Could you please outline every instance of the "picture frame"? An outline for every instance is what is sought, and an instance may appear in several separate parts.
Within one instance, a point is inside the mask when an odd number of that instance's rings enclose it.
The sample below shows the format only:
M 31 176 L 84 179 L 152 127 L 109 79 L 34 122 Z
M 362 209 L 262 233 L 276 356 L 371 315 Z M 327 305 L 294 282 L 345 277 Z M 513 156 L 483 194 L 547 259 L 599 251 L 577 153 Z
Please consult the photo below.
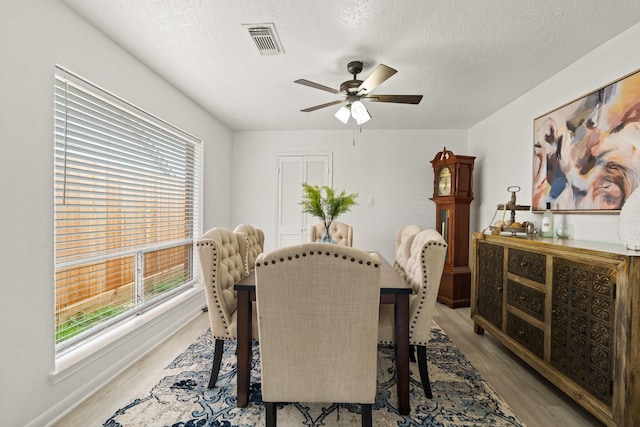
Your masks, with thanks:
M 534 119 L 533 132 L 532 211 L 543 211 L 549 201 L 552 210 L 570 213 L 618 213 L 633 191 L 640 186 L 640 69 L 631 73 L 588 94 Z

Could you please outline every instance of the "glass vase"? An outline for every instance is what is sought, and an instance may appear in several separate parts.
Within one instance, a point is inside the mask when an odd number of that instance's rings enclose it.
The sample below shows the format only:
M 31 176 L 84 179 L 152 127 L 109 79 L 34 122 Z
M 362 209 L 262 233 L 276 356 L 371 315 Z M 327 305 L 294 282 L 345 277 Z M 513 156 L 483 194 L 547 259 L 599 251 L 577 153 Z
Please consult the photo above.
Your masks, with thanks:
M 321 242 L 326 243 L 331 243 L 335 244 L 337 242 L 333 240 L 330 235 L 330 224 L 331 226 L 330 222 L 325 228 L 325 232 L 324 236 L 321 240 Z
M 618 234 L 623 244 L 629 249 L 636 250 L 640 250 L 640 189 L 635 189 L 627 199 L 622 207 L 619 217 L 618 228 Z

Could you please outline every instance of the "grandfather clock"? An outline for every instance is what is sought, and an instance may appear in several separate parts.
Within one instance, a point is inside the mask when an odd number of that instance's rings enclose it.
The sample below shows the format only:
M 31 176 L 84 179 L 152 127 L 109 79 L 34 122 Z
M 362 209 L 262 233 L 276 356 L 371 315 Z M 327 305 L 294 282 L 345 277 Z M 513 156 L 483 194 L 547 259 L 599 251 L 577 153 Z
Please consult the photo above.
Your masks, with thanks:
M 438 295 L 438 301 L 452 308 L 470 306 L 470 295 L 471 273 L 469 265 L 469 238 L 470 204 L 474 198 L 473 191 L 473 170 L 475 157 L 456 155 L 445 148 L 437 154 L 431 162 L 434 173 L 434 187 L 432 200 L 436 205 L 436 227 L 448 244 L 448 248 Z

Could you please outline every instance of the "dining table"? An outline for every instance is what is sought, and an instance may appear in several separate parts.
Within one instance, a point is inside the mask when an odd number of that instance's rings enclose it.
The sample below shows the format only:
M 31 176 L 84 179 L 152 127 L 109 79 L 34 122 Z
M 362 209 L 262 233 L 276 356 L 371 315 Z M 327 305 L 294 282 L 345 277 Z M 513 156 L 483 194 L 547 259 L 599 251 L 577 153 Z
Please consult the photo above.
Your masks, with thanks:
M 378 253 L 381 263 L 380 294 L 380 304 L 394 304 L 395 350 L 395 365 L 397 381 L 397 393 L 398 409 L 401 415 L 409 415 L 410 411 L 409 392 L 409 296 L 412 292 L 412 288 L 396 270 Z M 248 406 L 249 397 L 252 351 L 252 318 L 253 314 L 252 303 L 255 299 L 255 270 L 234 284 L 234 288 L 237 293 L 237 407 L 243 408 Z

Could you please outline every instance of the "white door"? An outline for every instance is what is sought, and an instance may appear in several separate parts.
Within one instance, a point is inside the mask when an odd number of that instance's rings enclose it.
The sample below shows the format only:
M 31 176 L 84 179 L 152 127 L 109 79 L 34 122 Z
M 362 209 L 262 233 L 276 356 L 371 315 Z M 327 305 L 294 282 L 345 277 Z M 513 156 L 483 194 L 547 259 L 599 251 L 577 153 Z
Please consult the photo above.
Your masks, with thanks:
M 303 192 L 302 183 L 306 182 L 311 185 L 326 185 L 331 186 L 332 181 L 331 177 L 332 153 L 316 153 L 312 154 L 278 154 L 279 182 L 278 188 L 277 239 L 278 248 L 303 243 L 309 241 L 309 226 L 318 223 L 318 219 L 302 213 L 301 201 Z

